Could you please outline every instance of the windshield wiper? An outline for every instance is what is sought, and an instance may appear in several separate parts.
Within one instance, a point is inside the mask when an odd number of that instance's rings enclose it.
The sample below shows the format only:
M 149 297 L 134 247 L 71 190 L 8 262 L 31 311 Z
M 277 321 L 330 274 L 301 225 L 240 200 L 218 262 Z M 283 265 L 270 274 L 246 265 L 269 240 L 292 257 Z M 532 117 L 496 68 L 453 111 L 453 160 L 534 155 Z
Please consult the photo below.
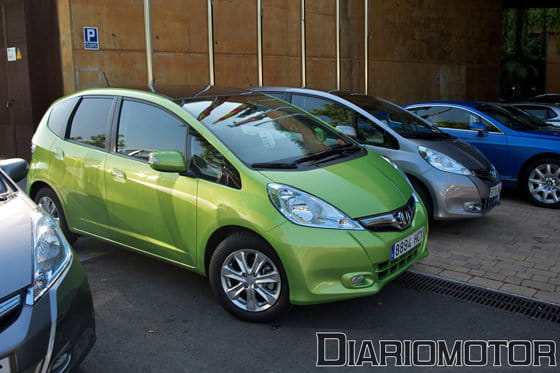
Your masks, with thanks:
M 251 168 L 256 168 L 275 169 L 295 169 L 298 167 L 297 164 L 293 163 L 270 162 L 264 162 L 262 163 L 255 163 L 251 164 Z
M 312 154 L 308 156 L 305 156 L 294 161 L 297 164 L 305 162 L 317 160 L 318 161 L 322 159 L 326 158 L 332 155 L 336 155 L 347 156 L 351 152 L 353 153 L 361 150 L 362 148 L 358 146 L 351 144 L 346 145 L 342 146 L 336 148 L 327 150 Z

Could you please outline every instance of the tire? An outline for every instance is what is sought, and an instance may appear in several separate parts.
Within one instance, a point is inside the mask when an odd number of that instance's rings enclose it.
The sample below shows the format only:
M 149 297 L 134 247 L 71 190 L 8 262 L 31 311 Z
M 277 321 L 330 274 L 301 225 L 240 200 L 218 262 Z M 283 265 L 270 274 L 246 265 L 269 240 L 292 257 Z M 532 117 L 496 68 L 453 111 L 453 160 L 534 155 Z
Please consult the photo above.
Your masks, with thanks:
M 34 200 L 38 206 L 39 206 L 48 214 L 53 218 L 60 228 L 65 236 L 68 242 L 72 244 L 76 241 L 79 235 L 71 232 L 68 227 L 67 221 L 62 208 L 60 201 L 53 190 L 47 187 L 42 187 L 37 193 L 34 198 Z
M 267 242 L 249 233 L 235 233 L 222 241 L 218 246 L 212 256 L 209 267 L 209 279 L 213 291 L 224 308 L 233 315 L 243 320 L 254 322 L 267 322 L 275 319 L 289 308 L 289 292 L 287 279 L 281 262 L 277 255 Z M 254 268 L 256 264 L 258 268 Z
M 524 194 L 529 201 L 537 206 L 551 208 L 560 208 L 560 159 L 554 158 L 544 158 L 532 161 L 525 167 L 520 178 L 521 188 Z
M 433 218 L 433 202 L 430 194 L 427 188 L 420 182 L 414 178 L 408 177 L 415 190 L 418 194 L 425 206 L 429 219 L 432 220 Z

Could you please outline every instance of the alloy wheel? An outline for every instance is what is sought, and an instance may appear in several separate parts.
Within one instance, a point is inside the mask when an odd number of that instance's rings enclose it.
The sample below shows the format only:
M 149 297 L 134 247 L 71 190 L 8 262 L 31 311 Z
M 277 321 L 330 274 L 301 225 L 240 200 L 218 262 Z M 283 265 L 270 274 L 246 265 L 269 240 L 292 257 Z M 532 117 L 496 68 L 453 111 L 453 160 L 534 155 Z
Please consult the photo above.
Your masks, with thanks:
M 251 312 L 258 312 L 266 310 L 273 306 L 279 299 L 281 292 L 281 277 L 279 272 L 273 261 L 266 255 L 261 252 L 254 250 L 245 249 L 235 251 L 228 255 L 224 261 L 221 268 L 221 284 L 225 294 L 232 303 L 243 310 Z
M 533 198 L 542 203 L 547 204 L 552 204 L 560 202 L 560 166 L 553 163 L 544 163 L 535 167 L 530 173 L 528 179 L 528 188 Z

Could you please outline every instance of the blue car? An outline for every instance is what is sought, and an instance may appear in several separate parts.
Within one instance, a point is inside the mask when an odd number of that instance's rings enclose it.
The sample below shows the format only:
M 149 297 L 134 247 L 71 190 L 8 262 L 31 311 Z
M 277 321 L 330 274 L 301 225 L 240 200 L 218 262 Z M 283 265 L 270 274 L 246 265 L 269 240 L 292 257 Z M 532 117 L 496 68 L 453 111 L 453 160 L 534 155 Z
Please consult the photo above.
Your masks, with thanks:
M 407 105 L 406 109 L 427 120 L 443 130 L 474 145 L 494 164 L 501 176 L 505 188 L 520 188 L 529 201 L 538 206 L 556 208 L 560 208 L 560 128 L 545 125 L 541 126 L 536 123 L 492 104 L 469 102 L 430 102 Z

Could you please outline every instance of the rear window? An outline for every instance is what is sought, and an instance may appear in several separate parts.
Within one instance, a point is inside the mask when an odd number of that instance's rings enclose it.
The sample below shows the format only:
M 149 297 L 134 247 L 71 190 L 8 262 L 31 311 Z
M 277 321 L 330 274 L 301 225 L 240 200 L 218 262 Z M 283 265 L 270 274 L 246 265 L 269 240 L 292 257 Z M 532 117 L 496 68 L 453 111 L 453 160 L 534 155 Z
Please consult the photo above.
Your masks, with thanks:
M 66 134 L 66 130 L 69 118 L 74 107 L 79 98 L 77 97 L 74 97 L 61 101 L 54 105 L 51 111 L 48 122 L 48 126 L 58 137 L 64 138 Z
M 69 139 L 75 141 L 92 146 L 105 149 L 108 120 L 113 99 L 110 97 L 106 98 L 90 97 L 86 97 L 80 103 L 73 118 L 70 130 Z

